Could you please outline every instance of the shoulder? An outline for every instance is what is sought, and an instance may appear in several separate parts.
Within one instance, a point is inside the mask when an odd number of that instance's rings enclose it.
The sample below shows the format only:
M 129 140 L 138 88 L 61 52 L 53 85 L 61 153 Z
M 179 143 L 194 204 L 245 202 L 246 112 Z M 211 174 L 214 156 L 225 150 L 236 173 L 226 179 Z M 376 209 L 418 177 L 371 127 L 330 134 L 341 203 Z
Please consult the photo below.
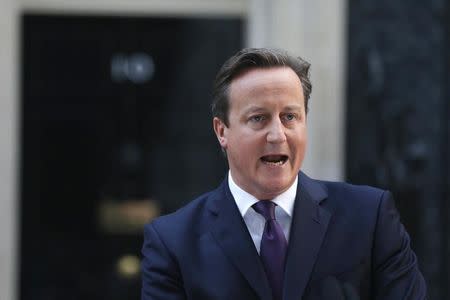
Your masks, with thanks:
M 337 182 L 331 181 L 315 180 L 324 187 L 329 194 L 331 196 L 344 195 L 350 197 L 363 198 L 361 199 L 374 198 L 381 197 L 385 190 L 376 187 L 365 185 L 357 185 L 345 182 Z
M 387 191 L 379 188 L 366 185 L 357 185 L 345 182 L 320 180 L 311 178 L 302 172 L 299 172 L 299 188 L 304 189 L 314 197 L 317 197 L 321 199 L 330 198 L 334 200 L 347 201 L 365 201 L 372 202 L 382 197 Z
M 364 185 L 356 185 L 344 182 L 339 182 L 316 180 L 323 187 L 327 194 L 327 198 L 331 204 L 349 206 L 356 208 L 377 208 L 385 198 L 391 198 L 391 192 L 376 187 Z
M 343 220 L 355 222 L 372 226 L 376 224 L 380 212 L 388 203 L 388 206 L 394 206 L 392 196 L 390 192 L 379 188 L 365 185 L 356 185 L 344 182 L 327 181 L 310 179 L 312 184 L 321 187 L 325 195 L 320 203 L 321 206 L 334 214 L 335 218 Z

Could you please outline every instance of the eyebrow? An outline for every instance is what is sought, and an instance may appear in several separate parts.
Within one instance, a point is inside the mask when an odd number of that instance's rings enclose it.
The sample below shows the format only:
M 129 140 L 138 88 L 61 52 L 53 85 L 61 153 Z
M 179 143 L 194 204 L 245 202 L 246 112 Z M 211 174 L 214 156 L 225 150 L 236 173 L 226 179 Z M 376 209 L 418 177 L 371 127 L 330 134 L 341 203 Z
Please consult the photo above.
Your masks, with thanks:
M 264 107 L 254 106 L 250 106 L 250 107 L 244 110 L 244 114 L 246 115 L 252 113 L 259 112 L 263 112 L 267 110 L 268 109 L 262 108 Z
M 256 106 L 250 106 L 250 107 L 244 110 L 243 114 L 246 115 L 252 113 L 262 112 L 266 112 L 268 110 L 264 107 Z M 303 106 L 299 105 L 289 105 L 285 107 L 282 109 L 285 111 L 298 111 L 303 109 Z
M 285 106 L 284 110 L 293 111 L 302 110 L 303 108 L 303 106 L 299 105 L 290 105 L 286 107 Z

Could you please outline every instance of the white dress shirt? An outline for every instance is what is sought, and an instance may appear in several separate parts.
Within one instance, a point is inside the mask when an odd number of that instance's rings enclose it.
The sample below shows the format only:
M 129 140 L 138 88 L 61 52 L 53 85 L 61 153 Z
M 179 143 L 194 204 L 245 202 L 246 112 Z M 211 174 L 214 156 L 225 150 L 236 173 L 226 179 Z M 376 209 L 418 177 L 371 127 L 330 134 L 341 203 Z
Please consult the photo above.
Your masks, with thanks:
M 260 245 L 265 223 L 265 218 L 253 209 L 252 205 L 259 201 L 259 200 L 239 187 L 234 181 L 229 171 L 228 181 L 229 187 L 239 210 L 249 231 L 249 232 L 259 254 L 260 250 Z M 297 189 L 298 175 L 292 185 L 283 193 L 271 200 L 278 205 L 275 208 L 275 217 L 277 221 L 281 226 L 285 235 L 287 241 L 289 241 L 290 227 L 291 227 L 294 204 Z

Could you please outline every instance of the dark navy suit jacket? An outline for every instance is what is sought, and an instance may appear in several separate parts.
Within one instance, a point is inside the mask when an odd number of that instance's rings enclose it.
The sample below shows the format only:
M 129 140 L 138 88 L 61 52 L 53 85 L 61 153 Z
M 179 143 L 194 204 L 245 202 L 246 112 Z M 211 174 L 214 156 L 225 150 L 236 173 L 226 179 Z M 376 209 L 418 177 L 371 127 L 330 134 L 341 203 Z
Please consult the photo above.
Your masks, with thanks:
M 418 268 L 416 256 L 410 248 L 409 237 L 400 221 L 390 193 L 376 188 L 313 180 L 300 172 L 289 243 L 285 274 L 283 299 L 333 299 L 335 285 L 329 285 L 330 278 L 349 289 L 360 299 L 425 299 L 426 289 L 425 282 Z M 200 299 L 247 300 L 256 299 L 271 300 L 271 292 L 257 251 L 228 187 L 228 183 L 225 179 L 217 189 L 201 196 L 174 213 L 159 218 L 145 226 L 142 267 L 142 300 Z

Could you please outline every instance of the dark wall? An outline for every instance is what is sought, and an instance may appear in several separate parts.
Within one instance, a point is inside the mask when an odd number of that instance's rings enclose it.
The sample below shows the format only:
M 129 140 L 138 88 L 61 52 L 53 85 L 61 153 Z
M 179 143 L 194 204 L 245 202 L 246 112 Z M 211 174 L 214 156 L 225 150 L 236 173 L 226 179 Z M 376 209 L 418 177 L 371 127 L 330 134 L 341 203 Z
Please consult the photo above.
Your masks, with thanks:
M 77 16 L 23 15 L 22 22 L 21 148 L 20 194 L 21 208 L 20 299 L 96 299 L 140 299 L 140 278 L 135 269 L 142 242 L 142 217 L 171 212 L 196 196 L 213 188 L 224 178 L 226 166 L 212 129 L 210 110 L 210 92 L 213 79 L 221 64 L 241 47 L 242 21 L 238 19 L 86 17 Z
M 450 151 L 449 147 L 450 133 L 449 79 L 450 27 L 448 1 L 407 0 L 393 1 L 365 1 L 349 1 L 349 21 L 347 105 L 347 163 L 346 172 L 348 180 L 355 183 L 370 184 L 392 190 L 403 221 L 412 238 L 412 246 L 418 255 L 420 266 L 428 283 L 430 299 L 450 299 L 449 285 L 450 199 Z

